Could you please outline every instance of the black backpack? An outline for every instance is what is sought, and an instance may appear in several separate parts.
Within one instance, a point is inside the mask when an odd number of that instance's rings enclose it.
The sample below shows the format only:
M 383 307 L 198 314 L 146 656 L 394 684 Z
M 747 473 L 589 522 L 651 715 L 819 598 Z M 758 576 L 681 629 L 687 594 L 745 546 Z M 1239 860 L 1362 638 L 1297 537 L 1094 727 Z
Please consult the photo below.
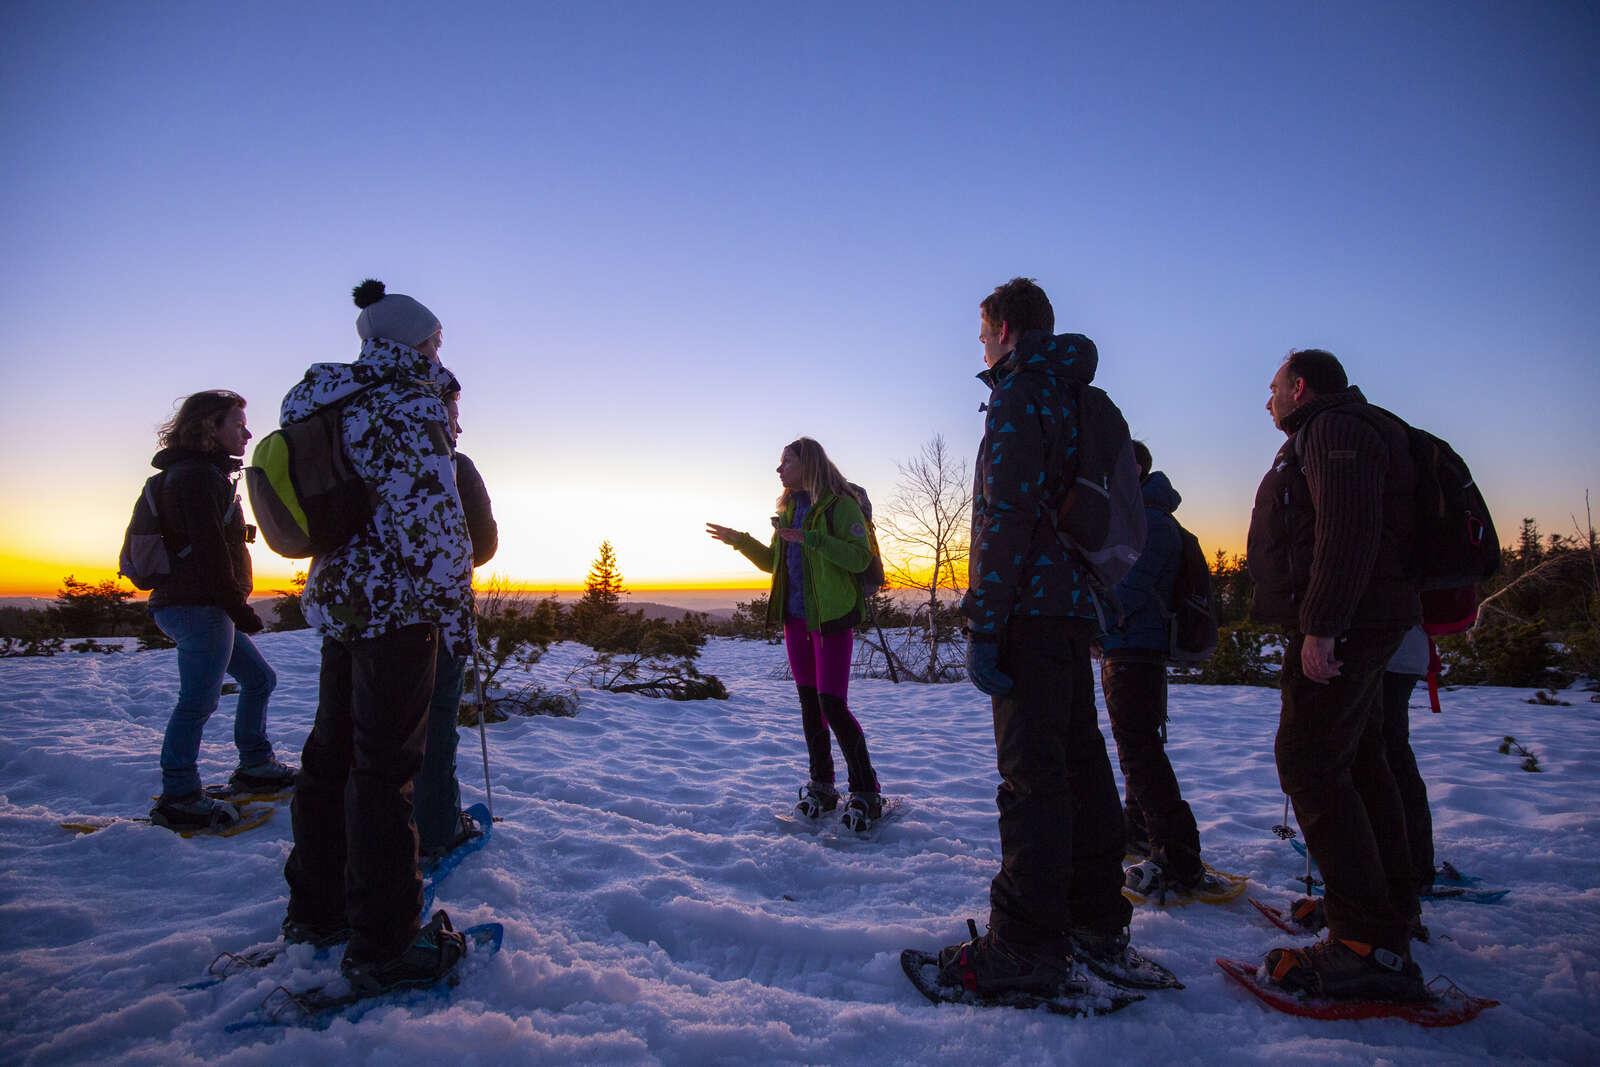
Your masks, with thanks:
M 1469 601 L 1475 618 L 1477 585 L 1496 575 L 1501 565 L 1500 544 L 1486 503 L 1465 462 L 1447 441 L 1411 425 L 1389 411 L 1370 404 L 1344 410 L 1372 423 L 1374 416 L 1397 422 L 1405 431 L 1416 474 L 1414 499 L 1415 531 L 1408 569 L 1423 594 L 1424 628 L 1461 625 L 1462 619 L 1441 617 L 1461 612 Z M 1297 460 L 1302 450 L 1303 427 L 1295 434 L 1294 445 Z M 1429 632 L 1444 633 L 1453 631 L 1441 628 Z
M 257 444 L 244 474 L 256 520 L 272 551 L 291 559 L 324 555 L 341 547 L 369 524 L 376 495 L 357 472 L 347 456 L 342 431 L 343 408 L 373 386 L 367 385 L 320 409 L 307 418 L 267 434 Z
M 1076 475 L 1053 518 L 1058 537 L 1088 571 L 1090 590 L 1104 626 L 1108 623 L 1105 604 L 1118 622 L 1124 613 L 1112 592 L 1143 552 L 1147 531 L 1139 468 L 1126 421 L 1105 390 L 1082 384 L 1075 389 L 1079 422 L 1075 460 Z
M 118 563 L 118 573 L 140 590 L 153 590 L 172 574 L 174 557 L 169 551 L 162 530 L 157 501 L 165 471 L 148 477 L 134 505 L 130 521 L 126 529 Z M 188 554 L 191 548 L 187 547 L 177 554 L 180 558 Z
M 1181 663 L 1198 663 L 1210 658 L 1218 642 L 1218 626 L 1213 598 L 1212 577 L 1207 559 L 1196 537 L 1175 521 L 1180 540 L 1178 563 L 1170 605 L 1171 631 L 1169 646 L 1169 660 Z
M 869 599 L 882 590 L 887 582 L 872 518 L 872 505 L 865 489 L 854 483 L 848 483 L 852 494 L 856 499 L 863 513 L 872 557 L 866 569 L 855 576 L 863 596 Z M 826 517 L 826 523 L 830 533 L 835 535 L 833 523 L 833 508 L 830 504 Z

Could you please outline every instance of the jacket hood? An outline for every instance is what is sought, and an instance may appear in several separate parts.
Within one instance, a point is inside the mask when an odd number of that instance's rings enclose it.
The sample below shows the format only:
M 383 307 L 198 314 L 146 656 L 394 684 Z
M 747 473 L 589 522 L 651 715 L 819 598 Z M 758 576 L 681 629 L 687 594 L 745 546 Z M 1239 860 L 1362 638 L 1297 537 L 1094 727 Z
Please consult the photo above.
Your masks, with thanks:
M 1098 365 L 1098 354 L 1094 341 L 1083 335 L 1070 333 L 1052 336 L 1039 331 L 1032 331 L 1023 335 L 1014 350 L 992 368 L 980 372 L 977 377 L 992 389 L 997 382 L 1015 373 L 1051 367 L 1056 375 L 1087 384 L 1093 381 Z
M 164 471 L 181 462 L 196 461 L 212 464 L 225 473 L 230 473 L 240 470 L 243 465 L 242 460 L 220 451 L 207 452 L 180 446 L 171 446 L 160 449 L 153 457 L 150 465 Z
M 305 420 L 321 409 L 338 402 L 367 387 L 386 380 L 409 379 L 439 389 L 452 378 L 449 371 L 410 347 L 391 340 L 379 338 L 364 341 L 359 358 L 353 363 L 324 363 L 312 365 L 285 397 L 280 410 L 280 425 L 287 425 Z
M 1282 420 L 1281 428 L 1285 434 L 1292 435 L 1300 430 L 1313 416 L 1327 410 L 1353 403 L 1366 403 L 1365 397 L 1357 387 L 1352 386 L 1343 390 L 1318 396 L 1309 401 L 1291 413 Z
M 1182 497 L 1171 484 L 1169 478 L 1161 471 L 1152 471 L 1141 487 L 1143 501 L 1146 506 L 1157 508 L 1170 514 L 1176 510 L 1181 503 Z

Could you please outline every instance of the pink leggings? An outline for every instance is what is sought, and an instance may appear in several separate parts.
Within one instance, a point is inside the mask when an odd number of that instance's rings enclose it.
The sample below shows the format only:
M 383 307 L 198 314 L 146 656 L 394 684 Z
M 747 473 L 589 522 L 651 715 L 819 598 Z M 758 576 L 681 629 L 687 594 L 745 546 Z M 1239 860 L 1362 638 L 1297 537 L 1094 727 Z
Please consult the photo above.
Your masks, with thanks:
M 837 738 L 849 772 L 849 787 L 852 792 L 879 792 L 879 786 L 871 764 L 863 731 L 846 703 L 854 634 L 850 628 L 827 634 L 809 632 L 803 620 L 785 620 L 784 634 L 786 650 L 801 704 L 803 726 L 808 752 L 811 780 L 831 785 L 835 781 L 829 730 Z
M 853 630 L 848 628 L 827 634 L 809 631 L 804 620 L 786 619 L 784 625 L 785 646 L 795 684 L 846 700 L 853 647 Z

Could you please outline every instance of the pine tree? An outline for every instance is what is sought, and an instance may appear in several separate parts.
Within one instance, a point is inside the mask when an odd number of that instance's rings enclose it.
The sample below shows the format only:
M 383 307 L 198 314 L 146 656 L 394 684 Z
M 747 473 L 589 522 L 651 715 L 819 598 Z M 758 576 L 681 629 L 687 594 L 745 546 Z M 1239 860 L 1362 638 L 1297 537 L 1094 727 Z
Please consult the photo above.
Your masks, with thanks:
M 1540 534 L 1536 520 L 1532 518 L 1523 518 L 1518 550 L 1519 572 L 1525 572 L 1538 564 L 1543 556 Z
M 586 583 L 586 591 L 579 603 L 585 614 L 591 617 L 615 614 L 619 609 L 621 596 L 625 594 L 613 547 L 607 539 L 601 543 L 598 556 L 592 565 Z

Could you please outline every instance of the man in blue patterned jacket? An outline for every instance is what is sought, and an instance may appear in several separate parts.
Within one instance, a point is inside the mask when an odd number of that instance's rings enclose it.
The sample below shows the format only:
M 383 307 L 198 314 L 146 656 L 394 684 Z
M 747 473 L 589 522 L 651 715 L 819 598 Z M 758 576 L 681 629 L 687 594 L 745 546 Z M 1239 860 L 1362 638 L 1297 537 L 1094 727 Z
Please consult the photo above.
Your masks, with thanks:
M 1121 978 L 1140 961 L 1126 938 L 1131 909 L 1121 894 L 1124 835 L 1121 809 L 1096 711 L 1089 653 L 1097 616 L 1084 570 L 1065 550 L 1055 530 L 1055 512 L 1074 476 L 1079 427 L 1077 389 L 1093 380 L 1098 358 L 1093 342 L 1078 333 L 1053 336 L 1054 314 L 1047 296 L 1031 279 L 1017 278 L 999 287 L 981 303 L 980 334 L 987 370 L 978 376 L 991 390 L 976 468 L 968 592 L 961 606 L 967 628 L 969 676 L 991 698 L 1000 784 L 997 796 L 1002 865 L 992 884 L 989 930 L 985 935 L 941 952 L 941 982 L 984 993 L 1049 992 L 1071 984 L 1075 960 Z

